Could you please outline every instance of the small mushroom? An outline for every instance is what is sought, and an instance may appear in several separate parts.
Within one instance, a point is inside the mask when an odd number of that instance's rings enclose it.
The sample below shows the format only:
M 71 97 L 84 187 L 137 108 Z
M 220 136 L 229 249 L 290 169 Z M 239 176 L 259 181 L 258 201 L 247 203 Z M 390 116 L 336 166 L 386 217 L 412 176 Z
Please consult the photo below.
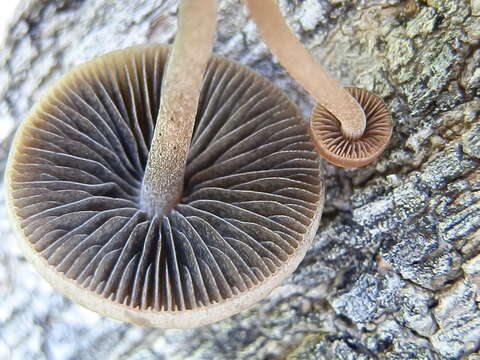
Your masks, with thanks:
M 6 173 L 7 206 L 21 247 L 28 258 L 53 287 L 75 301 L 104 315 L 145 326 L 172 328 L 194 327 L 220 320 L 246 309 L 265 297 L 295 269 L 306 253 L 317 230 L 323 206 L 324 186 L 318 156 L 297 108 L 282 91 L 254 72 L 225 58 L 210 54 L 215 23 L 216 0 L 182 0 L 180 7 L 178 32 L 172 48 L 155 45 L 138 46 L 104 55 L 73 69 L 52 86 L 20 126 L 10 153 Z
M 393 126 L 388 109 L 382 100 L 374 94 L 362 89 L 344 88 L 331 78 L 300 43 L 285 22 L 275 0 L 245 0 L 251 15 L 259 29 L 260 33 L 272 52 L 293 78 L 297 80 L 316 100 L 316 105 L 312 113 L 310 123 L 310 133 L 320 155 L 326 160 L 338 166 L 349 168 L 364 166 L 373 161 L 378 157 L 388 144 Z

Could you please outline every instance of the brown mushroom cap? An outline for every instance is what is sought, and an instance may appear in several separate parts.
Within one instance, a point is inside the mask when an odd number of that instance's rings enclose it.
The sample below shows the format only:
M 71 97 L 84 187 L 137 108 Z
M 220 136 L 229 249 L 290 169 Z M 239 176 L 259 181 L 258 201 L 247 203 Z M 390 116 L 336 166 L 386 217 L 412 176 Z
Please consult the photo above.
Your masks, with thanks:
M 209 62 L 202 89 L 186 168 L 182 198 L 172 211 L 163 215 L 149 212 L 143 205 L 139 194 L 158 113 L 167 48 L 157 45 L 135 47 L 107 54 L 75 68 L 57 82 L 34 108 L 19 128 L 8 162 L 6 174 L 7 203 L 21 247 L 42 275 L 58 290 L 79 303 L 102 314 L 141 325 L 169 328 L 192 327 L 220 320 L 247 308 L 263 298 L 297 267 L 310 245 L 318 225 L 323 205 L 324 187 L 317 154 L 297 109 L 280 90 L 252 71 L 221 57 L 213 56 Z
M 356 139 L 349 139 L 342 133 L 340 122 L 326 108 L 319 104 L 316 105 L 311 116 L 309 129 L 312 138 L 320 155 L 330 162 L 340 167 L 349 168 L 354 168 L 364 166 L 374 161 L 383 151 L 388 144 L 391 134 L 393 125 L 391 119 L 389 111 L 385 103 L 377 96 L 368 91 L 363 89 L 347 87 L 346 90 L 354 97 L 364 110 L 366 117 L 366 128 L 362 136 Z
M 391 135 L 392 125 L 388 110 L 382 100 L 369 92 L 361 89 L 345 88 L 338 84 L 309 53 L 298 40 L 286 23 L 275 0 L 245 0 L 251 15 L 257 26 L 263 38 L 272 52 L 293 78 L 301 84 L 315 99 L 317 104 L 311 116 L 310 132 L 321 156 L 326 160 L 340 167 L 358 167 L 363 166 L 376 159 L 386 146 Z

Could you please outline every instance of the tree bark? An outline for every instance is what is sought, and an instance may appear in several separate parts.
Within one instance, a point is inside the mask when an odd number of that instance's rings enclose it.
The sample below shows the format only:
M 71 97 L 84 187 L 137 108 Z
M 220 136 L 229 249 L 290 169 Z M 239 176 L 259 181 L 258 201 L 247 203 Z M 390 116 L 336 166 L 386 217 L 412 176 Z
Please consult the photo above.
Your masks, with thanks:
M 317 59 L 344 85 L 362 87 L 381 95 L 391 108 L 395 127 L 391 145 L 376 163 L 359 170 L 341 170 L 327 164 L 327 197 L 325 213 L 312 248 L 296 272 L 267 299 L 233 318 L 205 327 L 186 331 L 145 329 L 103 318 L 65 299 L 40 278 L 18 250 L 5 212 L 2 181 L 0 185 L 0 287 L 0 358 L 13 359 L 335 359 L 479 359 L 480 338 L 480 124 L 478 119 L 480 107 L 480 16 L 478 0 L 280 0 L 281 9 L 297 35 Z M 9 29 L 0 53 L 0 168 L 2 176 L 12 134 L 4 134 L 11 124 L 15 128 L 47 87 L 69 68 L 108 51 L 150 41 L 171 42 L 175 32 L 175 1 L 35 0 L 23 3 Z M 285 90 L 307 115 L 313 103 L 272 58 L 239 0 L 220 0 L 219 29 L 214 51 L 253 68 Z M 148 26 L 157 14 L 165 15 L 153 33 Z

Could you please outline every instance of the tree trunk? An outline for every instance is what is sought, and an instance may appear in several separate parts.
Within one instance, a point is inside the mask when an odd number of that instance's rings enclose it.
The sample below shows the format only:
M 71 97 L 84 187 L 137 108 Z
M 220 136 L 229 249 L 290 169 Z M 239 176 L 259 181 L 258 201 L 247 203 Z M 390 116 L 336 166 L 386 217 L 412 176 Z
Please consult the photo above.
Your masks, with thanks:
M 104 318 L 66 300 L 41 279 L 18 250 L 5 212 L 2 181 L 0 207 L 0 359 L 414 359 L 479 359 L 480 335 L 480 125 L 479 118 L 480 102 L 480 6 L 478 0 L 280 0 L 285 17 L 305 45 L 341 84 L 365 88 L 382 96 L 391 109 L 395 126 L 391 145 L 375 164 L 356 170 L 341 170 L 326 164 L 327 182 L 326 209 L 312 249 L 295 273 L 268 298 L 247 311 L 219 323 L 190 331 L 146 329 Z M 176 1 L 36 0 L 25 2 L 12 23 L 0 53 L 0 171 L 2 175 L 12 135 L 4 134 L 11 125 L 15 128 L 47 87 L 66 70 L 99 54 L 149 41 L 171 42 L 175 33 Z M 215 52 L 253 68 L 285 90 L 307 115 L 312 101 L 272 58 L 239 0 L 221 0 Z M 148 26 L 157 14 L 164 15 L 154 33 Z

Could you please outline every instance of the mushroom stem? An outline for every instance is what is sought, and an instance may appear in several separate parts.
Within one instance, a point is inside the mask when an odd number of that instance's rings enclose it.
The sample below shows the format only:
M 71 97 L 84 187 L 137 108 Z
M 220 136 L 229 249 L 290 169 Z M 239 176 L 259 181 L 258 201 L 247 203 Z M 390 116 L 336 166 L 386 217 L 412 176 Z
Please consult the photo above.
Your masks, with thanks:
M 141 190 L 142 201 L 147 210 L 159 214 L 164 214 L 171 210 L 179 200 L 182 194 L 186 161 L 194 126 L 197 109 L 205 71 L 211 52 L 216 24 L 217 0 L 182 0 L 179 5 L 178 28 L 174 43 L 170 51 L 162 84 L 160 106 L 155 129 L 149 153 Z
M 329 110 L 341 124 L 341 130 L 346 139 L 359 139 L 363 134 L 366 127 L 366 118 L 363 110 L 356 100 L 340 85 L 328 75 L 321 65 L 312 57 L 293 34 L 284 20 L 275 0 L 245 0 L 251 15 L 259 30 L 264 40 L 282 65 L 296 81 L 300 83 L 315 99 L 317 103 Z

